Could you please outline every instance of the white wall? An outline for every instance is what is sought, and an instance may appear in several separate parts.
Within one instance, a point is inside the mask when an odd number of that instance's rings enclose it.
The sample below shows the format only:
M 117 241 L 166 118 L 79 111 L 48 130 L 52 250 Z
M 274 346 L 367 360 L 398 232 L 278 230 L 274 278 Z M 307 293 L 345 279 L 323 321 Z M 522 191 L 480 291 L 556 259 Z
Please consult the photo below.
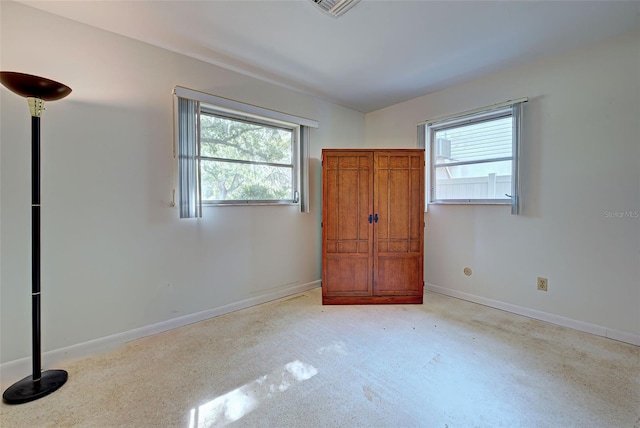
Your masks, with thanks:
M 525 96 L 531 99 L 524 109 L 523 156 L 524 197 L 523 216 L 511 216 L 508 206 L 430 206 L 426 215 L 425 280 L 433 289 L 486 301 L 496 301 L 613 330 L 622 338 L 637 342 L 640 338 L 640 220 L 640 107 L 640 36 L 637 32 L 559 56 L 512 69 L 365 115 L 365 141 L 375 147 L 416 147 L 416 124 L 425 120 Z M 536 291 L 537 276 L 549 278 L 549 292 Z M 607 213 L 633 212 L 634 217 L 608 218 Z M 474 270 L 469 278 L 462 273 L 466 265 Z
M 1 69 L 43 76 L 69 85 L 74 91 L 68 98 L 48 104 L 42 120 L 42 237 L 43 351 L 55 350 L 261 296 L 270 296 L 305 285 L 317 286 L 321 273 L 320 227 L 320 148 L 362 145 L 364 138 L 364 114 L 174 53 L 51 15 L 20 4 L 2 1 L 1 6 Z M 177 209 L 169 207 L 172 185 L 172 90 L 175 84 L 316 120 L 321 126 L 311 132 L 311 214 L 299 214 L 296 207 L 206 207 L 201 220 L 179 220 Z M 1 122 L 1 363 L 30 356 L 30 118 L 25 100 L 3 88 L 0 92 Z

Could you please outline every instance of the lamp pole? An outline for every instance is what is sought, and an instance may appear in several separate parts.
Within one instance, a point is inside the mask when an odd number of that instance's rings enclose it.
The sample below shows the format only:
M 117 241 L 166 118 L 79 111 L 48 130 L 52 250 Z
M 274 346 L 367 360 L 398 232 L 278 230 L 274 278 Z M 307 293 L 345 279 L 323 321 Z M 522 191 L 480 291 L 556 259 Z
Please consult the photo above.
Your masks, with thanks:
M 28 103 L 31 115 L 31 159 L 32 187 L 32 318 L 32 375 L 26 377 L 12 385 L 3 393 L 3 401 L 8 404 L 19 404 L 35 400 L 47 395 L 60 388 L 67 381 L 68 373 L 63 370 L 50 370 L 42 371 L 41 366 L 41 295 L 40 272 L 40 129 L 40 123 L 45 101 L 53 101 L 66 97 L 72 91 L 69 87 L 60 83 L 44 78 L 23 73 L 9 72 L 0 72 L 0 82 L 11 91 L 26 98 Z

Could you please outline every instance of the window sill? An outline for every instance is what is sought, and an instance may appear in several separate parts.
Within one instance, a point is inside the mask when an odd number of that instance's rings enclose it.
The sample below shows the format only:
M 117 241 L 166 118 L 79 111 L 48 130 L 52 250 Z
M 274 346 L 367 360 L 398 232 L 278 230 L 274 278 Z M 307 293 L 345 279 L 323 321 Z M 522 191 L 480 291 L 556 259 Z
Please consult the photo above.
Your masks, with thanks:
M 202 204 L 203 207 L 213 207 L 236 206 L 234 207 L 243 206 L 298 206 L 300 203 L 289 201 L 276 202 L 256 201 L 247 201 L 211 202 L 203 201 Z
M 498 205 L 511 206 L 512 202 L 511 200 L 476 200 L 470 199 L 472 200 L 440 200 L 428 202 L 429 205 Z

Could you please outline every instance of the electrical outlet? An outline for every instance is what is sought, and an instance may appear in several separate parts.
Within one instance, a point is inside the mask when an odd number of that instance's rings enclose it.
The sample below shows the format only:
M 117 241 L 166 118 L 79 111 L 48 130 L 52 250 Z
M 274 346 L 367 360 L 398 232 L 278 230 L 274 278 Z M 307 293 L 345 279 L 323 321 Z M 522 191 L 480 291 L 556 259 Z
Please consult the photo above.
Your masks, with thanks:
M 538 277 L 537 280 L 537 289 L 543 291 L 548 291 L 548 279 L 546 278 Z

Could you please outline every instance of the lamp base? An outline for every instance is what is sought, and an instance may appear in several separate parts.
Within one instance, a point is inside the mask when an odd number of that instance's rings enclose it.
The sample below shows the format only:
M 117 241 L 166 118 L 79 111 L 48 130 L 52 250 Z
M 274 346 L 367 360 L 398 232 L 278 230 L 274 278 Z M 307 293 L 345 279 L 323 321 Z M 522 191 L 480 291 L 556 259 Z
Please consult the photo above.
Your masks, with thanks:
M 49 370 L 41 372 L 41 380 L 34 382 L 32 376 L 28 376 L 14 384 L 6 390 L 3 395 L 3 401 L 8 404 L 20 404 L 36 400 L 50 394 L 58 389 L 67 381 L 68 373 L 64 370 Z

